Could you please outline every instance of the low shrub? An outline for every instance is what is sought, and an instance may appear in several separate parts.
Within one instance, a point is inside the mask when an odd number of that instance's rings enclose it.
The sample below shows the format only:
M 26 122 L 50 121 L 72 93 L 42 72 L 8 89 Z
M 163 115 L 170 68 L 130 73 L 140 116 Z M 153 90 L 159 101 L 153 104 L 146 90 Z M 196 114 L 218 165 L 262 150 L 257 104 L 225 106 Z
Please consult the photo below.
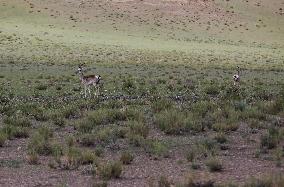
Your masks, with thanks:
M 52 146 L 50 142 L 50 138 L 53 136 L 53 132 L 49 129 L 45 127 L 43 127 L 39 129 L 34 133 L 31 138 L 28 145 L 28 149 L 30 152 L 34 152 L 39 154 L 40 155 L 48 155 L 52 153 Z
M 140 111 L 134 108 L 127 108 L 124 112 L 127 120 L 134 120 L 142 123 L 143 121 L 144 123 L 145 119 L 143 112 Z
M 24 127 L 17 127 L 13 133 L 13 137 L 18 138 L 28 138 L 29 136 L 29 129 Z
M 130 144 L 134 146 L 139 147 L 143 146 L 145 143 L 145 138 L 142 136 L 140 135 L 130 134 L 130 132 L 127 136 L 128 139 Z
M 211 139 L 207 139 L 207 138 L 205 139 L 195 143 L 191 150 L 193 153 L 195 158 L 205 158 L 209 156 L 212 156 L 216 154 L 216 149 L 217 151 L 218 146 L 217 142 Z
M 209 169 L 209 171 L 214 172 L 218 172 L 222 170 L 223 168 L 221 163 L 218 159 L 214 158 L 211 158 L 206 161 L 206 165 Z
M 118 109 L 106 109 L 102 108 L 89 113 L 87 117 L 88 121 L 94 125 L 92 126 L 103 125 L 115 122 L 116 121 L 121 121 L 126 119 L 126 113 Z
M 6 134 L 8 139 L 19 138 L 28 138 L 29 136 L 29 129 L 26 127 L 7 125 L 4 125 L 4 126 L 0 131 L 1 132 L 5 134 Z
M 59 116 L 56 116 L 56 117 L 52 119 L 54 125 L 61 127 L 65 126 L 66 122 L 65 119 Z
M 38 84 L 40 85 L 35 86 L 35 89 L 39 90 L 43 91 L 41 90 L 46 90 L 48 86 L 43 84 Z
M 239 124 L 237 123 L 220 122 L 219 122 L 214 124 L 213 123 L 212 128 L 213 130 L 219 132 L 225 132 L 234 131 L 238 130 L 239 126 Z
M 85 151 L 83 151 L 81 157 L 81 163 L 84 164 L 96 164 L 96 166 L 98 162 L 97 161 L 97 157 L 95 153 L 91 151 L 87 150 Z
M 99 130 L 96 134 L 96 138 L 98 142 L 99 143 L 103 145 L 115 142 L 117 138 L 115 132 L 112 128 L 108 127 L 110 128 L 104 128 Z
M 168 110 L 172 108 L 173 106 L 173 104 L 171 100 L 165 99 L 161 99 L 154 101 L 151 106 L 154 112 L 160 112 L 164 110 Z
M 8 138 L 7 134 L 3 132 L 0 132 L 0 147 L 3 147 L 5 143 Z
M 222 144 L 227 142 L 227 138 L 225 134 L 223 133 L 217 133 L 219 134 L 215 135 L 214 139 L 219 143 L 221 143 Z
M 265 134 L 260 137 L 260 140 L 261 148 L 273 149 L 274 148 L 279 144 L 280 140 L 282 140 L 284 136 L 284 135 L 280 129 L 279 127 L 271 126 L 268 129 L 268 133 Z
M 121 153 L 120 161 L 124 164 L 131 164 L 132 160 L 133 162 L 134 157 L 129 151 L 125 151 Z
M 95 181 L 92 185 L 92 187 L 107 187 L 108 185 L 109 184 L 105 181 Z
M 171 109 L 173 110 L 166 110 L 159 113 L 155 115 L 155 122 L 161 130 L 165 132 L 167 134 L 181 134 L 185 131 L 187 130 L 186 121 L 185 123 L 186 116 L 185 114 L 175 109 Z
M 215 108 L 214 104 L 212 102 L 206 101 L 200 101 L 195 103 L 194 103 L 191 108 L 191 110 L 193 113 L 195 117 L 200 117 L 198 118 L 202 117 L 201 118 L 205 117 L 206 114 L 214 108 Z
M 104 151 L 104 150 L 101 146 L 97 146 L 95 149 L 95 155 L 99 157 L 101 157 L 103 155 Z
M 196 151 L 193 149 L 192 149 L 186 153 L 186 158 L 189 162 L 193 162 L 196 156 Z
M 60 116 L 61 115 L 67 119 L 79 117 L 81 115 L 79 110 L 79 106 L 75 105 L 77 104 L 74 104 L 65 106 L 59 111 L 57 112 L 60 112 Z
M 212 152 L 216 150 L 217 149 L 217 145 L 216 141 L 213 141 L 215 140 L 208 138 L 206 138 L 202 140 L 199 142 L 200 147 L 201 146 L 206 150 Z
M 266 120 L 266 114 L 260 110 L 256 107 L 248 107 L 243 111 L 241 112 L 239 117 L 244 120 L 249 119 L 256 118 L 254 119 L 262 120 Z
M 75 136 L 70 135 L 72 136 L 67 136 L 65 142 L 66 140 L 66 142 L 68 146 L 69 147 L 70 147 L 74 146 L 76 141 L 74 137 Z
M 167 157 L 168 155 L 168 148 L 165 144 L 160 142 L 156 140 L 150 140 L 146 141 L 146 142 L 144 146 L 145 151 L 156 158 L 161 157 Z
M 257 119 L 248 119 L 247 122 L 250 128 L 253 129 L 261 129 L 265 128 L 265 126 L 263 122 Z
M 204 86 L 204 92 L 207 94 L 211 95 L 215 95 L 219 94 L 220 90 L 219 85 L 215 83 L 211 83 L 211 84 Z
M 56 160 L 60 168 L 63 169 L 69 170 L 78 168 L 82 162 L 82 153 L 80 149 L 73 147 L 69 147 L 63 154 L 63 156 L 59 157 L 61 158 Z
M 275 174 L 277 175 L 267 176 L 269 177 L 263 177 L 260 179 L 252 178 L 242 186 L 245 187 L 283 187 L 284 182 L 284 178 L 283 175 L 279 174 Z
M 201 132 L 203 132 L 205 129 L 206 125 L 207 124 L 203 123 L 205 119 L 204 120 L 200 119 L 193 119 L 191 115 L 190 115 L 186 118 L 185 122 L 186 130 L 191 130 L 191 131 L 196 133 Z
M 92 122 L 86 119 L 81 119 L 75 122 L 75 128 L 77 128 L 80 132 L 84 133 L 88 133 L 92 131 L 95 126 Z
M 123 127 L 119 126 L 114 128 L 114 132 L 112 133 L 114 133 L 116 137 L 121 138 L 123 139 L 127 137 L 127 135 L 129 132 L 129 127 Z
M 35 152 L 30 152 L 27 156 L 27 162 L 32 165 L 36 165 L 39 164 L 39 155 Z
M 128 120 L 127 125 L 129 128 L 129 133 L 135 135 L 139 135 L 145 138 L 146 138 L 149 132 L 149 128 L 144 124 L 142 122 L 134 121 L 129 121 Z
M 172 185 L 172 184 L 167 177 L 163 176 L 161 176 L 158 181 L 158 187 L 171 187 Z
M 106 109 L 102 108 L 89 113 L 86 118 L 81 120 L 77 121 L 76 125 L 81 132 L 89 132 L 93 130 L 96 127 L 100 125 L 104 125 L 113 123 L 116 121 L 122 121 L 127 119 L 127 115 L 125 111 L 122 111 L 118 109 Z
M 106 180 L 113 178 L 119 178 L 122 172 L 122 166 L 121 162 L 117 161 L 112 161 L 114 162 L 110 162 L 103 164 L 99 165 L 98 170 L 98 174 L 104 179 L 108 179 Z
M 52 143 L 51 146 L 51 151 L 53 156 L 57 158 L 58 158 L 63 155 L 63 151 L 64 151 L 62 146 L 60 144 L 56 143 Z
M 30 120 L 26 117 L 20 116 L 14 116 L 10 117 L 4 118 L 3 122 L 6 124 L 15 126 L 20 127 L 30 127 L 32 124 Z
M 180 187 L 214 187 L 215 185 L 214 186 L 214 181 L 213 181 L 209 179 L 202 178 L 202 179 L 193 175 L 190 172 L 185 178 L 183 182 L 181 183 L 179 183 L 175 186 Z
M 86 146 L 94 146 L 96 142 L 96 140 L 97 140 L 95 135 L 93 134 L 83 134 L 79 137 L 79 141 L 81 145 Z
M 200 164 L 196 163 L 197 162 L 192 162 L 191 167 L 192 169 L 196 170 L 201 168 Z
M 278 143 L 278 141 L 277 137 L 269 135 L 270 134 L 265 134 L 261 136 L 260 141 L 261 139 L 260 145 L 261 143 L 261 148 L 263 148 L 272 149 L 276 147 Z
M 235 110 L 240 111 L 245 111 L 245 110 L 247 106 L 247 104 L 245 100 L 241 100 L 239 101 L 234 101 L 233 105 L 234 105 Z
M 128 77 L 128 78 L 123 79 L 122 88 L 122 90 L 129 94 L 133 94 L 137 91 L 137 87 L 136 82 L 132 77 Z

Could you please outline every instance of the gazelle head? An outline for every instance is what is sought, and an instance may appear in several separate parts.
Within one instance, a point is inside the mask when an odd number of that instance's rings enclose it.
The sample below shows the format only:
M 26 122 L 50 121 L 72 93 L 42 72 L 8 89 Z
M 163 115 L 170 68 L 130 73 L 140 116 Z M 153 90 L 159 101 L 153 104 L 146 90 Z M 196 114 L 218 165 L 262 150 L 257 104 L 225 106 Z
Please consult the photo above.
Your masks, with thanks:
M 240 82 L 240 68 L 241 67 L 237 66 L 237 74 L 233 75 L 234 85 L 236 85 L 236 83 Z
M 96 84 L 99 84 L 101 79 L 101 76 L 100 75 L 96 75 L 96 80 L 97 78 Z
M 77 70 L 76 73 L 81 74 L 82 74 L 83 69 L 81 65 L 79 65 Z
M 237 74 L 240 75 L 240 68 L 241 67 L 237 66 Z

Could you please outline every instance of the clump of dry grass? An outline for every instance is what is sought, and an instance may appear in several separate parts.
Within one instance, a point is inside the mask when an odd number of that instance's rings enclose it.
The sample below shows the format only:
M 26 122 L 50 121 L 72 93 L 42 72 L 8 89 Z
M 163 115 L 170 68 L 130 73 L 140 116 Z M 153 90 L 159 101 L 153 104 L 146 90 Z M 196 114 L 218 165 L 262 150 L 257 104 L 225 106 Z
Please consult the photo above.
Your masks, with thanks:
M 0 147 L 3 147 L 8 137 L 7 137 L 6 133 L 2 132 L 0 132 Z
M 53 135 L 53 132 L 49 129 L 46 127 L 42 127 L 36 131 L 32 136 L 29 142 L 28 147 L 29 152 L 33 152 L 37 153 L 41 155 L 48 155 L 52 153 L 52 147 L 50 139 Z
M 206 166 L 208 167 L 209 171 L 214 172 L 218 172 L 222 170 L 223 168 L 221 163 L 220 160 L 219 160 L 215 158 L 209 158 L 206 162 Z
M 186 131 L 187 131 L 189 127 L 187 126 L 188 124 L 186 120 L 186 115 L 176 109 L 172 109 L 168 110 L 165 110 L 155 115 L 155 122 L 159 128 L 163 131 L 168 134 L 181 134 Z
M 120 160 L 122 163 L 127 165 L 131 164 L 134 158 L 134 157 L 129 151 L 125 151 L 121 153 Z
M 122 166 L 121 162 L 117 161 L 111 161 L 113 162 L 103 163 L 105 164 L 100 164 L 98 167 L 98 172 L 99 176 L 100 176 L 104 179 L 108 179 L 106 180 L 113 178 L 119 178 L 122 172 Z

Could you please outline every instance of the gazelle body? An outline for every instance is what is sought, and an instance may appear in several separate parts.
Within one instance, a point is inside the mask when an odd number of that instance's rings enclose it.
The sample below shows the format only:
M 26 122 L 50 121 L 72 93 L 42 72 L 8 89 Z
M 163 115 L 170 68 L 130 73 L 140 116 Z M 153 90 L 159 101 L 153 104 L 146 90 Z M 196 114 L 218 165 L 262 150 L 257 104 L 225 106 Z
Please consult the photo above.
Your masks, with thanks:
M 233 75 L 234 86 L 241 84 L 240 83 L 240 69 L 241 68 L 237 67 L 237 74 Z
M 80 67 L 79 65 L 77 73 L 78 72 L 80 76 L 80 78 L 81 84 L 84 85 L 84 94 L 86 98 L 87 96 L 87 90 L 90 96 L 91 95 L 91 91 L 90 87 L 93 86 L 95 87 L 96 91 L 95 95 L 98 95 L 99 91 L 99 85 L 101 78 L 101 76 L 99 75 L 90 75 L 84 76 L 82 69 L 81 65 Z

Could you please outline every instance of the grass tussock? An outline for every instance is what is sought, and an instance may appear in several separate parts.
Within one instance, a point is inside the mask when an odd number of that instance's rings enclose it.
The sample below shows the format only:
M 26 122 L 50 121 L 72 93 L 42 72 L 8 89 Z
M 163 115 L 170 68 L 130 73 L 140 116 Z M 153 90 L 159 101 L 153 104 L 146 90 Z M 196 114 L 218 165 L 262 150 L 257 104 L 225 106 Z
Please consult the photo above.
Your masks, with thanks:
M 98 167 L 98 172 L 99 176 L 103 178 L 104 179 L 108 180 L 112 178 L 119 178 L 122 172 L 122 166 L 121 162 L 117 161 L 111 161 L 113 162 L 109 162 L 102 164 L 101 163 Z
M 0 132 L 0 147 L 3 147 L 5 143 L 8 138 L 6 134 L 7 133 Z
M 277 175 L 270 176 L 268 177 L 264 177 L 260 179 L 253 178 L 246 182 L 243 186 L 244 187 L 282 187 L 284 183 L 284 179 L 283 175 L 279 174 Z
M 145 150 L 149 155 L 154 157 L 155 158 L 168 157 L 169 151 L 168 153 L 168 148 L 165 143 L 163 143 L 157 140 L 147 140 L 144 145 L 143 144 Z
M 121 153 L 120 160 L 122 163 L 127 165 L 131 164 L 134 158 L 134 157 L 132 153 L 128 151 L 125 151 Z
M 51 138 L 53 137 L 53 133 L 49 128 L 45 127 L 42 127 L 36 131 L 32 136 L 30 140 L 29 139 L 28 148 L 29 152 L 34 152 L 39 154 L 40 155 L 49 155 L 52 153 L 52 149 Z
M 218 172 L 222 171 L 223 168 L 222 165 L 221 161 L 215 158 L 209 158 L 206 162 L 206 166 L 208 167 L 209 171 L 214 172 Z
M 39 157 L 38 153 L 34 152 L 30 152 L 27 156 L 27 162 L 32 165 L 36 165 L 39 164 Z
M 264 134 L 260 137 L 260 147 L 263 149 L 273 149 L 277 147 L 280 142 L 280 141 L 284 139 L 284 131 L 278 127 L 274 126 L 271 126 L 268 130 L 268 132 Z
M 160 112 L 164 110 L 168 110 L 172 108 L 173 106 L 173 104 L 171 100 L 165 99 L 161 99 L 154 101 L 151 106 L 154 112 Z
M 103 108 L 90 112 L 85 119 L 79 120 L 76 125 L 81 132 L 90 132 L 95 128 L 99 126 L 110 124 L 112 124 L 116 122 L 130 120 L 134 120 L 139 122 L 143 122 L 144 120 L 144 116 L 140 111 L 132 109 L 121 110 L 119 109 L 111 109 Z
M 3 122 L 8 125 L 10 125 L 18 127 L 30 127 L 32 124 L 30 120 L 26 117 L 22 116 L 12 116 L 10 117 L 4 118 Z
M 128 133 L 132 135 L 138 135 L 144 137 L 142 138 L 146 138 L 148 136 L 149 130 L 148 126 L 141 122 L 135 121 L 128 121 L 127 124 L 128 128 L 129 126 L 129 131 Z
M 159 128 L 167 134 L 181 134 L 186 131 L 188 130 L 188 124 L 186 120 L 186 115 L 183 113 L 175 109 L 170 109 L 172 110 L 166 110 L 156 114 L 155 117 L 155 122 Z

